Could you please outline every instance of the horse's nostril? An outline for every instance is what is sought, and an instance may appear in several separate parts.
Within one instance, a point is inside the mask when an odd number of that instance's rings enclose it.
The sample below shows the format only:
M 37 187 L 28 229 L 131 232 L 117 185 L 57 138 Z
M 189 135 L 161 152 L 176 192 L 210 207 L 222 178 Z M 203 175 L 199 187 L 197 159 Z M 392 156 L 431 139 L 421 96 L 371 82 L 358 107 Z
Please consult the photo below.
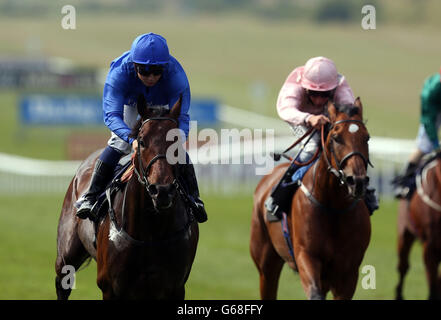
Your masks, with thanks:
M 364 180 L 365 184 L 368 185 L 370 180 L 370 179 L 367 175 Z
M 346 179 L 346 180 L 349 185 L 353 185 L 355 184 L 355 180 L 352 176 L 348 176 Z
M 153 185 L 150 185 L 148 189 L 150 194 L 153 196 L 153 195 L 157 195 L 158 193 L 158 189 L 156 185 L 152 184 Z

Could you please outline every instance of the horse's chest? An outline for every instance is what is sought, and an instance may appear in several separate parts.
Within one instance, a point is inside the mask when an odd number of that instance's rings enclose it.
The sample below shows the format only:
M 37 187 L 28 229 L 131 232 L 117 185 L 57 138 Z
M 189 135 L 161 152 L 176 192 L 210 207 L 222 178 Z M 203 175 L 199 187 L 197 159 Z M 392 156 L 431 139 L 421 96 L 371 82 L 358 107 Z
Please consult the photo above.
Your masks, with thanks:
M 115 266 L 111 276 L 112 286 L 117 294 L 122 296 L 133 295 L 137 297 L 153 295 L 157 297 L 162 295 L 167 296 L 169 292 L 173 292 L 177 286 L 183 285 L 188 271 L 188 267 L 185 259 L 180 259 L 178 255 L 166 255 L 156 250 L 143 250 L 136 254 L 133 252 L 127 255 L 122 254 L 115 261 L 119 261 L 118 266 Z
M 117 296 L 126 297 L 153 299 L 164 299 L 172 295 L 176 288 L 184 285 L 185 281 L 185 274 L 181 271 L 172 270 L 169 268 L 158 265 L 141 268 L 134 268 L 118 274 L 113 277 L 112 282 L 113 290 Z

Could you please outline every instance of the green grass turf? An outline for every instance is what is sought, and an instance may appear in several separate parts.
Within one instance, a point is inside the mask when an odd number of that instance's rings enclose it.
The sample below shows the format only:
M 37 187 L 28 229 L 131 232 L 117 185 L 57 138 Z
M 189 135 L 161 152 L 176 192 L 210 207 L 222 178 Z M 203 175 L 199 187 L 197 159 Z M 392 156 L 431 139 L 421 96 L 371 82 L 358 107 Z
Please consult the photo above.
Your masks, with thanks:
M 106 68 L 111 60 L 130 48 L 131 42 L 138 34 L 151 31 L 162 34 L 167 38 L 171 52 L 183 64 L 189 78 L 193 96 L 214 96 L 224 103 L 276 117 L 275 102 L 282 83 L 291 70 L 313 56 L 324 55 L 334 59 L 340 71 L 346 76 L 356 95 L 362 96 L 370 135 L 412 138 L 416 135 L 419 115 L 419 92 L 425 77 L 438 70 L 441 47 L 438 29 L 412 25 L 377 25 L 377 30 L 365 31 L 358 25 L 315 25 L 307 23 L 268 21 L 233 15 L 216 18 L 211 16 L 193 17 L 189 19 L 166 16 L 155 17 L 144 14 L 122 14 L 90 15 L 81 11 L 78 15 L 77 30 L 65 31 L 60 26 L 60 16 L 52 16 L 44 19 L 1 16 L 0 23 L 0 56 L 25 56 L 28 41 L 41 40 L 41 54 L 68 58 L 82 66 Z M 0 201 L 0 299 L 55 299 L 54 280 L 54 266 L 56 246 L 56 227 L 63 195 L 2 196 Z M 206 196 L 210 220 L 201 226 L 201 238 L 193 270 L 187 285 L 187 299 L 258 299 L 258 275 L 248 252 L 251 197 L 225 197 Z M 25 127 L 18 124 L 17 103 L 20 91 L 0 90 L 0 136 L 0 152 L 4 152 L 45 159 L 65 159 L 66 137 L 74 132 L 106 132 L 106 128 Z M 392 299 L 397 276 L 396 269 L 396 203 L 382 203 L 382 208 L 372 218 L 373 227 L 372 240 L 362 265 L 373 265 L 376 269 L 376 290 L 357 289 L 355 299 Z M 422 262 L 420 245 L 416 245 L 411 255 L 411 269 L 405 285 L 405 298 L 420 299 L 428 297 Z M 96 269 L 93 261 L 89 267 L 77 274 L 77 288 L 72 295 L 72 299 L 98 299 L 101 295 L 95 284 Z M 279 299 L 304 299 L 298 275 L 285 268 L 280 281 Z M 256 81 L 266 82 L 267 95 L 257 102 L 251 97 L 250 86 Z
M 63 30 L 60 25 L 60 17 L 55 15 L 44 19 L 28 17 L 1 17 L 0 22 L 0 54 L 7 56 L 25 56 L 28 41 L 39 39 L 42 54 L 67 58 L 82 66 L 102 68 L 108 68 L 110 61 L 128 49 L 136 35 L 150 31 L 160 33 L 167 38 L 171 52 L 183 65 L 189 78 L 193 96 L 213 96 L 230 105 L 255 111 L 261 114 L 277 117 L 275 105 L 279 90 L 286 77 L 294 67 L 304 64 L 308 58 L 319 55 L 328 56 L 335 61 L 340 72 L 345 75 L 355 94 L 361 97 L 365 107 L 364 112 L 371 135 L 412 138 L 416 135 L 419 113 L 419 93 L 425 78 L 439 69 L 439 54 L 441 47 L 438 30 L 423 26 L 378 24 L 376 30 L 363 30 L 359 24 L 325 26 L 293 21 L 270 21 L 235 15 L 215 17 L 211 16 L 177 17 L 167 15 L 153 16 L 142 14 L 108 14 L 92 15 L 82 12 L 78 15 L 77 30 Z M 22 154 L 39 158 L 61 159 L 65 157 L 65 137 L 76 128 L 27 128 L 19 127 L 16 114 L 16 103 L 19 92 L 1 91 L 0 96 L 0 106 L 2 113 L 0 120 L 0 136 L 5 137 L 0 144 L 0 151 Z M 264 82 L 267 88 L 266 95 L 256 102 L 251 95 L 251 86 L 257 81 Z
M 31 195 L 33 196 L 0 196 L 0 223 L 2 230 L 0 237 L 0 299 L 52 299 L 56 297 L 54 286 L 54 263 L 56 255 L 56 229 L 63 196 Z M 186 299 L 259 299 L 258 274 L 249 253 L 249 235 L 252 200 L 249 196 L 223 197 L 207 195 L 205 199 L 209 217 L 208 223 L 200 225 L 200 239 L 196 257 L 191 274 L 186 286 Z M 362 264 L 374 266 L 376 271 L 376 290 L 366 290 L 361 287 L 362 273 L 354 299 L 393 299 L 395 286 L 398 279 L 396 268 L 397 260 L 396 249 L 396 213 L 397 207 L 395 202 L 381 203 L 381 208 L 372 217 L 372 239 Z M 406 299 L 425 299 L 428 293 L 422 263 L 421 246 L 417 243 L 411 253 L 411 268 L 406 279 L 404 291 Z M 96 264 L 93 260 L 89 266 L 77 274 L 76 287 L 71 296 L 72 299 L 100 299 L 101 295 L 96 283 Z M 305 299 L 297 274 L 285 266 L 280 280 L 279 299 Z

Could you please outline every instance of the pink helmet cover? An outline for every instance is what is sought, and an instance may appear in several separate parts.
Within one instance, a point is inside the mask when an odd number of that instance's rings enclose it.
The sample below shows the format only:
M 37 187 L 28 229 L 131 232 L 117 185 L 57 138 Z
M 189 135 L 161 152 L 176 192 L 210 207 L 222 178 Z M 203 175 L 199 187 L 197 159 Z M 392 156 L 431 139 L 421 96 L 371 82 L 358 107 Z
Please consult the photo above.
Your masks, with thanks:
M 300 83 L 303 88 L 316 91 L 328 91 L 332 90 L 336 88 L 338 84 L 338 73 L 335 65 L 333 61 L 327 58 L 323 57 L 315 57 L 308 60 L 305 65 L 301 77 Z

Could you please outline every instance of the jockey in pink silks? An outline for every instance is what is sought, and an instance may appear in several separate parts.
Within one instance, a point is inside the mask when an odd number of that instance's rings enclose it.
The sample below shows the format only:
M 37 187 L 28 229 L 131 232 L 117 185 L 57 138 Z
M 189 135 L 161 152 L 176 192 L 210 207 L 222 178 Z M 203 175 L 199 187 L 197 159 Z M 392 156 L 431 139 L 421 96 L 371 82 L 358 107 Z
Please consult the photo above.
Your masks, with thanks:
M 318 130 L 324 124 L 330 122 L 329 118 L 324 114 L 328 100 L 340 105 L 352 105 L 355 100 L 354 95 L 345 77 L 339 73 L 333 61 L 325 57 L 315 57 L 308 60 L 305 65 L 295 68 L 287 77 L 279 93 L 277 104 L 278 115 L 292 127 L 296 139 L 304 135 L 312 127 Z M 280 219 L 281 212 L 279 202 L 287 196 L 287 192 L 292 192 L 292 188 L 284 188 L 283 185 L 296 186 L 310 166 L 298 168 L 293 162 L 282 178 L 286 183 L 279 183 L 265 203 L 268 213 Z M 310 160 L 320 145 L 320 136 L 317 131 L 309 140 L 297 160 L 303 162 Z M 368 189 L 366 203 L 371 213 L 378 208 L 377 202 L 373 189 Z

